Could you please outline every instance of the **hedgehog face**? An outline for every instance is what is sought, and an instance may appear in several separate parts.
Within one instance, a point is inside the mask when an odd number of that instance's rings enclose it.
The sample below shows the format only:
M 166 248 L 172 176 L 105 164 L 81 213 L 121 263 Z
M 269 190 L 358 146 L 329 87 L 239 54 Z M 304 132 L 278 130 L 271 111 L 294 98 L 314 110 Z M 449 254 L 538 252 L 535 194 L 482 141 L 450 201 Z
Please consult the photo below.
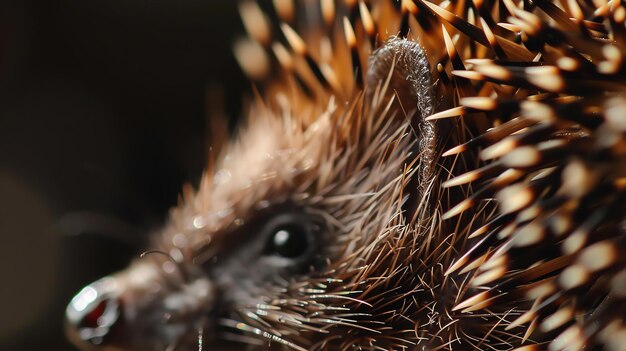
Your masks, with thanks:
M 181 205 L 172 211 L 169 224 L 156 239 L 154 247 L 124 271 L 95 282 L 76 296 L 67 309 L 71 337 L 82 348 L 96 347 L 105 350 L 179 350 L 197 344 L 199 335 L 205 344 L 229 338 L 247 342 L 254 336 L 299 349 L 315 340 L 324 340 L 330 336 L 326 326 L 330 322 L 339 327 L 351 325 L 353 319 L 368 318 L 369 313 L 355 311 L 360 308 L 368 309 L 372 305 L 358 297 L 366 286 L 372 286 L 368 293 L 379 292 L 381 279 L 363 280 L 363 266 L 372 265 L 370 274 L 383 268 L 377 250 L 398 240 L 410 240 L 409 231 L 401 228 L 403 191 L 414 172 L 408 164 L 415 145 L 405 132 L 407 123 L 391 117 L 394 98 L 389 94 L 380 94 L 355 111 L 353 106 L 337 106 L 329 96 L 326 108 L 309 111 L 315 118 L 286 109 L 272 113 L 259 103 L 252 108 L 249 119 L 236 140 L 225 146 L 213 169 L 207 172 L 196 193 L 187 192 Z M 363 93 L 354 98 L 364 104 Z M 373 326 L 363 326 L 366 335 Z

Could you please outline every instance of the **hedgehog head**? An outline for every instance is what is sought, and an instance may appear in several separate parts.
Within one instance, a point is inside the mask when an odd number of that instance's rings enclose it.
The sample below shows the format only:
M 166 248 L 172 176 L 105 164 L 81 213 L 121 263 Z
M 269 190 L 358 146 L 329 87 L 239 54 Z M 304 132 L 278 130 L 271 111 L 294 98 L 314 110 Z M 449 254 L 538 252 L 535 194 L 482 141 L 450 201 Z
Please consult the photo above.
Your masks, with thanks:
M 371 56 L 364 89 L 354 89 L 349 100 L 343 101 L 331 92 L 311 103 L 294 93 L 269 89 L 265 97 L 254 100 L 235 138 L 221 146 L 197 190 L 186 189 L 178 207 L 172 210 L 168 224 L 155 238 L 153 247 L 123 271 L 89 285 L 74 298 L 67 309 L 69 333 L 80 347 L 107 350 L 177 350 L 199 343 L 232 340 L 256 344 L 268 342 L 300 350 L 355 345 L 365 348 L 410 346 L 414 323 L 406 318 L 423 310 L 424 323 L 431 323 L 438 313 L 436 304 L 429 307 L 416 299 L 416 292 L 427 291 L 432 278 L 422 284 L 414 272 L 429 270 L 428 263 L 446 251 L 431 247 L 432 232 L 438 232 L 437 211 L 430 196 L 434 184 L 436 141 L 434 124 L 423 120 L 432 113 L 431 67 L 419 45 L 406 39 L 392 38 Z M 384 315 L 389 303 L 400 306 L 405 311 Z M 423 252 L 422 262 L 415 261 L 415 252 Z M 392 329 L 381 336 L 386 324 Z M 408 198 L 412 200 L 410 208 L 405 207 Z

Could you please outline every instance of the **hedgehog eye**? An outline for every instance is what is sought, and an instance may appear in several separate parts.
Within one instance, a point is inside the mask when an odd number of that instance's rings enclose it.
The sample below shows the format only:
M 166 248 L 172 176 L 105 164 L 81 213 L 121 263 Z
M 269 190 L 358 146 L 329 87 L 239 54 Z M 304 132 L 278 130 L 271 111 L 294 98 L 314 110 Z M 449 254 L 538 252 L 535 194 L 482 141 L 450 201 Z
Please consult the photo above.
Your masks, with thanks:
M 272 266 L 279 267 L 291 266 L 294 264 L 303 264 L 309 262 L 319 245 L 319 241 L 321 236 L 319 222 L 309 216 L 302 214 L 283 214 L 273 218 L 266 223 L 262 231 L 265 242 L 264 247 L 262 251 L 263 261 Z
M 305 255 L 309 249 L 310 242 L 309 233 L 307 233 L 307 229 L 297 224 L 285 224 L 274 229 L 274 232 L 271 236 L 266 248 L 266 254 L 271 254 L 290 259 L 294 259 Z

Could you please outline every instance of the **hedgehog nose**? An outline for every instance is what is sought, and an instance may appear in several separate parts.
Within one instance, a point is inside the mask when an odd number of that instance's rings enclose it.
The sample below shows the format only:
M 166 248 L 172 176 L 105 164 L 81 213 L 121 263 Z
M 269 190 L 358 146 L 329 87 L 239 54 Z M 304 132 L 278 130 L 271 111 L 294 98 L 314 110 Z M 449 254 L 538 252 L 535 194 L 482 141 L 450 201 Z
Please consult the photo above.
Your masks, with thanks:
M 106 342 L 112 335 L 115 327 L 119 325 L 122 319 L 122 311 L 120 299 L 115 295 L 114 282 L 109 278 L 104 278 L 82 289 L 71 301 L 66 310 L 66 316 L 69 336 L 80 343 L 85 343 L 95 346 L 101 345 Z

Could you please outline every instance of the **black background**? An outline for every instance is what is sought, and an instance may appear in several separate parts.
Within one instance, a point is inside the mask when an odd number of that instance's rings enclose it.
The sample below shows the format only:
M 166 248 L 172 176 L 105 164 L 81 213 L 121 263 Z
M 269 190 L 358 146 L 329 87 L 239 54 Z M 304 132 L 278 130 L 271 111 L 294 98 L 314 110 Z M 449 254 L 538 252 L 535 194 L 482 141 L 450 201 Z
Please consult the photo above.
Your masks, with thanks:
M 175 205 L 183 182 L 197 183 L 205 163 L 207 146 L 207 91 L 223 92 L 226 113 L 233 119 L 239 115 L 242 92 L 248 87 L 231 53 L 231 43 L 242 31 L 235 1 L 195 0 L 0 0 L 0 350 L 74 350 L 63 336 L 63 312 L 68 300 L 85 284 L 123 267 L 138 253 L 148 234 L 164 222 L 168 208 Z

